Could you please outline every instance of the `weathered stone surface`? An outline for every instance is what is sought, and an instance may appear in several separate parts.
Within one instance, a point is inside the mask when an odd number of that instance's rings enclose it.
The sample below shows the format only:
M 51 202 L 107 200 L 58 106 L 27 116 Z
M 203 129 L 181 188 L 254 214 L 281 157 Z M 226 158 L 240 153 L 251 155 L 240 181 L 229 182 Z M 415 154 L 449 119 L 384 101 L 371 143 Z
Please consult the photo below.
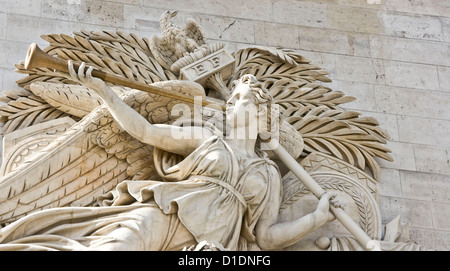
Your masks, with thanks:
M 400 171 L 396 169 L 386 169 L 388 168 L 382 170 L 380 181 L 380 196 L 395 197 L 399 198 L 403 197 L 403 193 L 402 188 L 400 176 Z
M 380 15 L 380 11 L 372 9 L 363 9 L 352 7 L 341 6 L 333 5 L 328 5 L 328 27 L 348 31 L 355 32 L 359 32 L 373 34 L 379 34 L 383 33 L 383 25 L 382 20 Z
M 385 7 L 390 10 L 394 11 L 411 13 L 416 14 L 424 14 L 438 16 L 448 16 L 450 9 L 446 1 L 420 0 L 412 0 L 408 1 L 385 1 Z
M 93 24 L 103 25 L 117 27 L 123 27 L 124 22 L 123 11 L 123 4 L 108 2 L 104 2 L 92 0 L 78 1 L 73 1 L 69 2 L 65 0 L 59 0 L 55 1 L 49 0 L 42 0 L 42 17 L 47 18 L 56 19 L 64 21 L 87 21 Z
M 439 86 L 441 90 L 445 91 L 450 92 L 450 67 L 437 67 L 438 71 Z
M 383 61 L 376 59 L 357 57 L 344 56 L 338 55 L 336 57 L 336 61 L 337 79 L 342 80 L 348 81 L 352 81 L 364 83 L 377 84 L 383 84 L 385 81 L 385 69 L 383 65 Z
M 443 149 L 450 146 L 450 137 L 446 136 L 450 128 L 450 120 L 434 119 L 404 116 L 398 116 L 399 133 L 399 137 L 401 141 L 406 142 L 417 144 L 429 145 L 439 147 Z
M 386 85 L 405 87 L 425 89 L 435 90 L 439 90 L 439 86 L 436 66 L 419 64 L 414 63 L 391 61 L 384 61 L 384 68 L 386 80 Z
M 368 35 L 364 34 L 335 30 L 305 27 L 300 27 L 298 28 L 300 43 L 300 48 L 303 50 L 317 51 L 338 54 L 360 56 L 366 57 L 370 56 L 370 52 L 369 39 Z
M 448 61 L 450 58 L 450 44 L 433 41 L 415 40 L 401 38 L 378 36 L 370 36 L 370 45 L 372 57 L 393 60 L 408 62 L 439 65 L 448 65 Z
M 286 23 L 304 26 L 319 27 L 326 27 L 328 24 L 328 12 L 327 5 L 323 3 L 315 3 L 303 1 L 287 0 L 274 0 L 273 3 L 273 17 L 275 22 L 282 23 Z
M 405 198 L 428 201 L 433 201 L 445 203 L 450 204 L 450 189 L 448 183 L 450 180 L 450 175 L 435 174 L 427 173 L 419 173 L 411 171 L 400 171 L 401 186 L 401 190 Z
M 370 84 L 355 82 L 351 82 L 335 80 L 328 86 L 336 90 L 340 90 L 344 92 L 348 95 L 354 97 L 358 97 L 357 99 L 349 103 L 344 104 L 343 107 L 354 110 L 372 111 L 376 111 L 376 102 L 375 98 L 374 85 Z
M 381 197 L 380 211 L 383 218 L 383 223 L 386 223 L 390 221 L 400 214 L 404 217 L 409 221 L 411 227 L 416 227 L 429 229 L 433 229 L 432 202 L 411 200 L 403 198 L 385 197 Z
M 406 170 L 416 170 L 416 163 L 414 157 L 414 145 L 408 143 L 389 141 L 386 146 L 391 149 L 392 153 L 391 154 L 394 160 L 393 162 L 383 161 L 385 160 L 379 160 L 380 165 L 386 168 Z
M 450 95 L 446 95 L 443 93 L 424 90 L 377 85 L 373 88 L 375 93 L 374 98 L 376 102 L 377 111 L 401 115 L 423 117 L 434 119 L 450 119 L 450 112 L 447 107 L 450 103 Z
M 429 16 L 413 15 L 414 16 L 387 12 L 382 14 L 383 21 L 384 25 L 384 34 L 389 36 L 393 36 L 406 38 L 423 39 L 428 40 L 443 41 L 441 22 L 438 17 Z
M 450 231 L 450 204 L 437 202 L 433 202 L 432 204 L 433 220 L 433 225 L 435 229 L 441 230 Z
M 41 14 L 41 0 L 28 0 L 18 1 L 0 0 L 1 12 L 12 14 L 17 14 L 24 15 L 35 16 L 39 17 Z
M 258 44 L 276 47 L 280 47 L 291 48 L 295 49 L 299 48 L 299 38 L 298 27 L 292 25 L 255 21 L 254 24 L 254 29 L 255 43 Z M 251 32 L 247 31 L 243 31 L 244 34 L 250 36 Z M 300 40 L 302 40 L 302 34 L 300 31 Z
M 417 168 L 418 172 L 429 172 L 434 173 L 445 174 L 450 175 L 450 160 L 449 149 L 444 147 L 424 145 L 414 145 L 414 151 Z

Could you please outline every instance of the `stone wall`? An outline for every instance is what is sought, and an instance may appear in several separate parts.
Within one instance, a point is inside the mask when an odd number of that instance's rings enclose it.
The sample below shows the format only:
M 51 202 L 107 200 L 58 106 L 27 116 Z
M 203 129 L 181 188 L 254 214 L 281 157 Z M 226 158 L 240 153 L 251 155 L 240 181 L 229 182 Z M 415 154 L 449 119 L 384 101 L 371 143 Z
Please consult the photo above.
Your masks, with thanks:
M 253 1 L 231 0 L 222 1 L 188 0 L 181 1 L 165 0 L 23 0 L 0 0 L 0 82 L 1 90 L 16 88 L 15 80 L 24 76 L 14 72 L 13 65 L 24 58 L 29 44 L 34 41 L 45 47 L 46 43 L 39 38 L 40 34 L 65 33 L 80 30 L 120 30 L 148 37 L 154 33 L 159 33 L 159 16 L 167 9 L 180 10 L 175 20 L 180 23 L 190 16 L 200 22 L 208 39 L 226 42 L 228 49 L 232 51 L 252 44 L 278 46 L 294 49 L 328 71 L 333 82 L 327 86 L 358 98 L 354 102 L 347 104 L 346 108 L 361 112 L 365 116 L 374 116 L 392 137 L 388 144 L 393 152 L 394 162 L 379 161 L 383 167 L 381 182 L 381 209 L 383 222 L 388 222 L 400 213 L 409 220 L 411 239 L 423 245 L 441 250 L 450 250 L 450 136 L 450 32 L 450 1 L 424 0 L 399 1 L 395 0 L 263 0 Z

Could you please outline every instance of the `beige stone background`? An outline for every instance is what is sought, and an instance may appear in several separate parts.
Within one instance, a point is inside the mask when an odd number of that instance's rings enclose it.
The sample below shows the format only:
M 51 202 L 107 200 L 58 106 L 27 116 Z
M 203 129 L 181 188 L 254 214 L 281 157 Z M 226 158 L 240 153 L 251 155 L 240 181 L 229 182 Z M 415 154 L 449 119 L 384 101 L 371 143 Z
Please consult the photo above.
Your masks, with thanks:
M 42 34 L 65 33 L 81 30 L 120 30 L 148 37 L 155 33 L 160 33 L 158 18 L 166 10 L 180 10 L 175 20 L 180 24 L 188 17 L 195 18 L 202 26 L 209 41 L 224 41 L 230 52 L 252 44 L 284 47 L 294 49 L 328 71 L 333 82 L 327 86 L 358 98 L 344 107 L 376 118 L 393 139 L 387 144 L 393 151 L 394 163 L 381 161 L 382 168 L 380 208 L 384 224 L 399 214 L 409 220 L 411 239 L 420 244 L 440 250 L 450 250 L 450 105 L 450 0 L 253 0 L 185 0 L 179 1 L 165 0 L 0 0 L 0 82 L 1 90 L 16 88 L 15 81 L 23 76 L 14 72 L 13 65 L 24 58 L 29 44 L 35 41 L 44 48 L 47 44 L 38 36 Z

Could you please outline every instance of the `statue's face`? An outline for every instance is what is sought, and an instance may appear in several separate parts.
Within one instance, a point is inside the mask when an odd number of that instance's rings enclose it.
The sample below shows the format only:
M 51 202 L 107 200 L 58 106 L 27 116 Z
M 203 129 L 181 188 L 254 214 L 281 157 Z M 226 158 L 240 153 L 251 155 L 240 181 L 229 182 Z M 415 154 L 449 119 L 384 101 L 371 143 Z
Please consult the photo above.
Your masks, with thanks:
M 244 83 L 241 83 L 235 86 L 233 93 L 227 102 L 226 116 L 228 124 L 236 128 L 239 127 L 247 127 L 252 123 L 257 122 L 257 107 L 255 103 L 253 94 L 249 85 Z

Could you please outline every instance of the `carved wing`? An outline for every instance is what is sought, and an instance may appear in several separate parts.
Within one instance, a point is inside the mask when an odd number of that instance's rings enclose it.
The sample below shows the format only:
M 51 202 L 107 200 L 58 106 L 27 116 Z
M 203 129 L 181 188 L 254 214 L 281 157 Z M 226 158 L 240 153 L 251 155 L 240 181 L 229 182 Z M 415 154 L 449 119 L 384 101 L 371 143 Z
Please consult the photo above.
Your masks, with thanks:
M 343 160 L 363 170 L 368 166 L 375 179 L 379 179 L 379 166 L 374 157 L 378 157 L 391 161 L 390 150 L 384 146 L 389 136 L 384 130 L 379 127 L 379 123 L 372 117 L 359 117 L 360 113 L 342 109 L 339 105 L 353 101 L 355 98 L 346 95 L 340 91 L 335 91 L 322 85 L 321 82 L 330 82 L 326 71 L 314 65 L 304 57 L 289 50 L 255 46 L 239 50 L 234 54 L 235 60 L 235 68 L 234 73 L 227 83 L 230 88 L 232 80 L 236 79 L 245 74 L 254 74 L 272 94 L 276 103 L 280 105 L 282 117 L 298 131 L 303 137 L 305 146 L 303 154 L 306 155 L 315 151 L 330 155 Z
M 70 117 L 78 123 L 44 149 L 24 163 L 17 167 L 10 167 L 12 170 L 0 180 L 0 223 L 7 223 L 35 210 L 69 205 L 86 206 L 94 204 L 96 197 L 111 189 L 120 181 L 126 179 L 156 179 L 152 157 L 152 148 L 137 141 L 120 129 L 104 107 L 99 107 L 102 101 L 94 93 L 52 70 L 44 68 L 25 70 L 23 63 L 16 64 L 17 72 L 28 75 L 16 83 L 24 89 L 3 92 L 2 101 L 6 103 L 0 107 L 1 120 L 5 123 L 2 133 L 5 134 L 38 124 L 66 117 Z M 150 48 L 149 40 L 120 32 L 92 32 L 83 31 L 75 33 L 73 37 L 66 35 L 43 35 L 42 38 L 51 44 L 43 50 L 51 55 L 77 62 L 84 62 L 103 71 L 148 84 L 163 81 L 178 79 L 175 74 L 157 61 Z M 152 123 L 165 123 L 171 121 L 170 110 L 171 104 L 178 102 L 116 86 L 110 86 L 131 106 Z M 204 90 L 187 89 L 185 95 Z M 161 87 L 174 87 L 161 82 Z
M 113 188 L 121 181 L 127 179 L 159 179 L 153 164 L 153 148 L 134 139 L 127 133 L 113 120 L 106 107 L 99 106 L 43 150 L 18 167 L 0 179 L 0 223 L 8 223 L 33 211 L 49 208 L 67 206 L 93 206 L 96 202 L 96 198 Z M 181 102 L 135 90 L 130 90 L 123 95 L 124 101 L 152 123 L 169 123 L 174 120 L 169 113 L 172 107 Z M 160 87 L 168 87 L 161 82 Z
M 201 28 L 198 23 L 194 20 L 190 18 L 186 20 L 186 24 L 183 30 L 187 37 L 194 40 L 198 45 L 199 46 L 203 46 L 201 45 L 205 44 L 204 36 Z

